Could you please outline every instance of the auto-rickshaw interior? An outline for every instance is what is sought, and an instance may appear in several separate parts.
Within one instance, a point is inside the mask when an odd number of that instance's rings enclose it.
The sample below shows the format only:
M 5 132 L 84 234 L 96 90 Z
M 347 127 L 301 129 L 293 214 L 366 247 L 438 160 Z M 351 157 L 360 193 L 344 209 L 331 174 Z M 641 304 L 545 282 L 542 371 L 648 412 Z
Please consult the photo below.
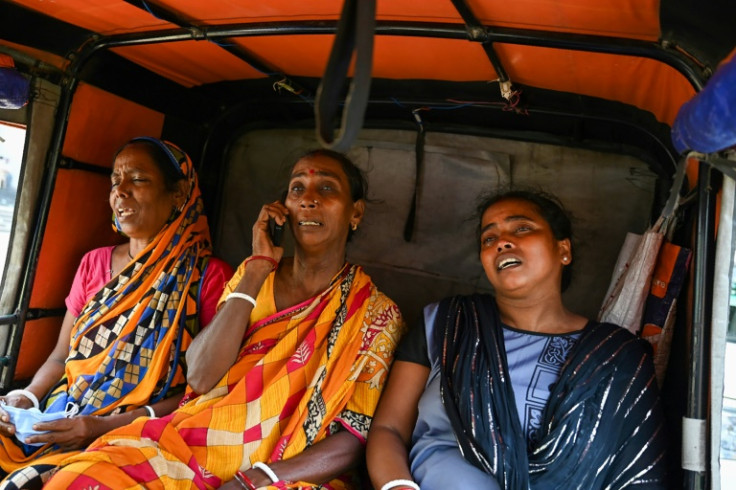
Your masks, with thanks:
M 277 200 L 286 186 L 287 171 L 301 153 L 321 145 L 342 148 L 366 173 L 369 184 L 367 216 L 348 246 L 348 260 L 363 265 L 381 289 L 396 301 L 410 324 L 417 321 L 424 305 L 450 295 L 492 290 L 478 261 L 475 210 L 480 195 L 504 186 L 540 188 L 559 196 L 574 218 L 575 250 L 573 281 L 564 298 L 569 308 L 595 319 L 606 295 L 626 233 L 644 233 L 658 218 L 672 189 L 681 195 L 668 240 L 695 252 L 678 303 L 663 391 L 676 450 L 672 469 L 687 488 L 728 488 L 717 472 L 719 441 L 701 444 L 703 455 L 682 467 L 682 417 L 707 420 L 708 427 L 720 431 L 720 411 L 710 412 L 709 362 L 710 348 L 693 354 L 693 324 L 710 324 L 717 267 L 730 273 L 733 251 L 728 243 L 731 263 L 716 265 L 716 224 L 720 218 L 722 177 L 713 167 L 690 158 L 683 188 L 672 188 L 681 155 L 672 144 L 671 131 L 680 107 L 700 92 L 718 67 L 734 55 L 736 6 L 723 0 L 694 7 L 685 1 L 623 2 L 529 0 L 505 5 L 489 1 L 379 1 L 368 29 L 364 10 L 351 13 L 337 0 L 310 2 L 147 1 L 125 0 L 47 2 L 14 0 L 0 2 L 0 54 L 12 58 L 14 70 L 30 83 L 26 106 L 0 109 L 0 122 L 27 131 L 19 167 L 0 300 L 3 318 L 0 345 L 3 362 L 2 389 L 8 389 L 31 377 L 53 347 L 64 311 L 64 301 L 81 256 L 90 249 L 122 240 L 112 232 L 107 198 L 113 153 L 127 140 L 143 134 L 179 144 L 196 162 L 216 254 L 235 267 L 251 252 L 251 228 L 262 204 Z M 348 50 L 348 57 L 332 62 L 341 41 Z

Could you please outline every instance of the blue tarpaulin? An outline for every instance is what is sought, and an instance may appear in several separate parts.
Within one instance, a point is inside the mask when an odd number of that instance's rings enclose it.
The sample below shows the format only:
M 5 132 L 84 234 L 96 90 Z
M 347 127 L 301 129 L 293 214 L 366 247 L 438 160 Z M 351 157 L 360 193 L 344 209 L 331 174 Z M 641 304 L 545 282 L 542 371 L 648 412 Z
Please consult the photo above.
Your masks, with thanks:
M 729 62 L 719 67 L 713 76 L 707 83 L 704 89 L 681 107 L 672 128 L 672 142 L 679 153 L 689 150 L 705 153 L 711 153 L 726 149 L 736 145 L 736 55 Z
M 0 108 L 7 109 L 18 109 L 24 106 L 28 102 L 29 94 L 29 80 L 17 71 L 14 67 L 14 63 L 12 58 L 6 55 L 0 54 Z

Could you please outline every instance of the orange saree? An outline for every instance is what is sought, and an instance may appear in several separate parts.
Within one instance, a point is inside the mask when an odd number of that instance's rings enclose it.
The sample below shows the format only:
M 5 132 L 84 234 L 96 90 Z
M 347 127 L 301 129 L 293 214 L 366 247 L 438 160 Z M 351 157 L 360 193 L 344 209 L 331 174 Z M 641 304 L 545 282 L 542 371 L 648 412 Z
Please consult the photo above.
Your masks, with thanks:
M 73 325 L 64 375 L 41 401 L 41 410 L 45 412 L 63 411 L 69 404 L 76 406 L 80 415 L 101 416 L 129 411 L 171 396 L 181 396 L 185 386 L 184 353 L 200 329 L 198 317 L 198 292 L 205 258 L 211 256 L 210 235 L 196 173 L 190 158 L 168 143 L 170 151 L 178 153 L 181 172 L 188 181 L 187 199 L 181 210 L 173 215 L 147 247 L 89 300 Z M 0 435 L 0 467 L 4 473 L 24 469 L 19 482 L 27 488 L 29 478 L 46 478 L 46 473 L 69 454 L 51 443 L 41 447 L 24 446 L 14 439 Z M 8 488 L 7 478 L 1 488 Z
M 48 488 L 130 488 L 140 485 L 148 489 L 210 489 L 232 479 L 236 471 L 249 469 L 253 463 L 287 459 L 338 430 L 347 430 L 364 441 L 403 325 L 397 306 L 376 289 L 360 267 L 346 265 L 323 294 L 286 310 L 275 312 L 272 273 L 256 299 L 262 307 L 254 311 L 237 361 L 210 392 L 189 399 L 176 411 L 160 420 L 143 418 L 101 437 L 85 452 L 65 460 L 61 469 L 49 482 Z M 270 488 L 311 488 L 317 486 L 309 482 L 278 482 Z M 322 485 L 327 489 L 353 488 L 354 484 L 344 477 Z M 236 286 L 242 273 L 242 265 L 230 284 Z

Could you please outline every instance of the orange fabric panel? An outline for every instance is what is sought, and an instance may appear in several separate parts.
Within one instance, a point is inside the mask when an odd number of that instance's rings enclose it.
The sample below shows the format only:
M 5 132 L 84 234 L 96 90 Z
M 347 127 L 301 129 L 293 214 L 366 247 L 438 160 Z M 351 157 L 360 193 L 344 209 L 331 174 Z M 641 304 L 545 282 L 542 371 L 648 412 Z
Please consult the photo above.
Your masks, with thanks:
M 597 34 L 655 40 L 659 38 L 659 0 L 619 0 L 603 2 L 599 0 L 519 0 L 512 2 L 500 2 L 493 0 L 469 0 L 469 6 L 476 16 L 487 25 Z M 250 22 L 268 22 L 337 19 L 342 9 L 343 0 L 311 0 L 307 2 L 296 2 L 292 0 L 271 0 L 264 2 L 246 2 L 231 0 L 162 0 L 157 3 L 188 21 L 198 25 Z M 17 3 L 104 35 L 172 27 L 145 11 L 120 0 L 66 0 L 62 2 L 47 2 L 40 0 L 12 0 Z M 448 0 L 378 0 L 376 17 L 380 20 L 398 20 L 432 22 L 461 22 L 461 18 Z
M 496 75 L 480 44 L 462 40 L 456 40 L 394 36 L 379 36 L 375 39 L 373 77 L 378 78 L 419 79 L 462 81 L 495 79 Z M 234 41 L 261 59 L 273 64 L 275 68 L 293 76 L 322 77 L 332 46 L 333 36 L 327 35 L 273 36 L 245 38 Z
M 654 60 L 637 57 L 594 53 L 528 46 L 496 44 L 496 50 L 512 81 L 531 86 L 553 90 L 577 93 L 630 104 L 653 113 L 658 120 L 671 125 L 680 106 L 695 94 L 694 88 L 677 70 Z M 375 40 L 373 77 L 380 78 L 423 79 L 458 81 L 489 81 L 498 79 L 480 44 L 468 41 L 394 36 L 379 36 Z M 240 39 L 237 43 L 264 60 L 277 60 L 277 68 L 295 76 L 321 77 L 331 49 L 332 36 L 303 36 L 297 41 L 284 36 Z
M 36 59 L 63 70 L 68 64 L 68 60 L 53 54 L 23 45 L 0 39 L 0 45 L 8 47 L 26 54 Z
M 112 231 L 111 220 L 112 212 L 108 202 L 110 180 L 108 176 L 79 170 L 61 169 L 58 174 L 38 263 L 38 267 L 30 303 L 31 307 L 52 308 L 63 306 L 76 269 L 83 254 L 95 247 L 121 242 L 119 236 Z
M 659 14 L 660 0 L 516 0 L 508 2 L 501 2 L 489 0 L 470 0 L 468 3 L 476 16 L 484 25 L 540 30 L 549 30 L 565 32 L 640 39 L 657 41 L 660 36 Z
M 87 84 L 80 84 L 74 96 L 70 113 L 62 154 L 77 161 L 102 165 L 110 167 L 114 153 L 125 141 L 137 136 L 160 136 L 163 126 L 164 118 L 163 114 L 127 100 Z
M 14 60 L 11 56 L 6 54 L 0 53 L 0 68 L 14 68 L 15 66 Z
M 108 201 L 110 181 L 108 176 L 84 171 L 60 169 L 58 173 L 43 241 L 40 252 L 30 303 L 30 308 L 55 308 L 62 307 L 82 255 L 93 248 L 118 243 L 122 240 L 111 228 L 111 211 Z M 73 100 L 62 154 L 73 159 L 110 168 L 115 151 L 130 138 L 141 135 L 160 136 L 164 118 L 162 114 L 86 84 L 80 84 Z M 61 318 L 49 318 L 39 322 L 29 322 L 24 331 L 21 354 L 23 364 L 18 366 L 17 379 L 31 375 L 45 360 L 57 339 Z M 42 324 L 44 328 L 37 328 L 36 324 Z
M 334 35 L 304 35 L 302 36 L 268 36 L 236 39 L 232 40 L 237 44 L 264 61 L 273 68 L 292 76 L 322 77 L 332 46 Z M 378 58 L 374 53 L 374 59 Z
M 136 7 L 121 0 L 66 0 L 62 1 L 30 0 L 11 0 L 12 2 L 66 22 L 103 35 L 109 35 L 157 29 L 172 28 L 176 26 L 155 17 L 144 10 Z
M 518 46 L 499 46 L 499 53 L 513 80 L 533 86 L 600 97 L 632 104 L 652 112 L 661 122 L 672 123 L 676 109 L 693 94 L 689 84 L 671 69 L 656 62 L 636 58 Z M 504 4 L 492 0 L 471 0 L 468 5 L 485 25 L 625 37 L 654 41 L 660 37 L 659 0 L 615 0 L 603 3 L 598 0 L 522 0 Z M 479 44 L 465 41 L 378 35 L 376 39 L 374 76 L 379 78 L 466 81 L 492 80 L 496 77 Z M 263 75 L 210 42 L 186 41 L 115 49 L 119 54 L 187 87 L 223 80 L 259 78 Z M 289 0 L 271 0 L 267 2 L 243 2 L 232 0 L 166 0 L 159 3 L 194 24 L 208 25 L 241 22 L 276 22 L 280 21 L 337 20 L 342 7 L 342 0 L 314 0 L 306 4 Z M 97 0 L 92 6 L 85 0 L 70 0 L 50 5 L 38 0 L 14 0 L 19 3 L 97 32 L 108 34 L 174 27 L 120 0 Z M 321 77 L 332 45 L 333 35 L 244 37 L 235 41 L 274 69 L 293 76 Z M 378 20 L 459 23 L 463 22 L 450 2 L 443 0 L 378 0 Z
M 380 36 L 375 39 L 373 76 L 377 78 L 390 78 L 462 81 L 497 80 L 497 75 L 480 43 L 461 40 Z
M 121 237 L 111 230 L 111 211 L 108 201 L 110 182 L 107 176 L 83 171 L 61 169 L 58 174 L 43 242 L 40 253 L 30 304 L 30 308 L 57 308 L 63 306 L 77 268 L 84 253 L 99 246 L 114 244 L 121 242 Z M 16 380 L 32 375 L 45 360 L 56 342 L 61 322 L 61 316 L 27 323 L 24 330 L 19 361 L 24 361 L 17 367 Z
M 43 318 L 26 322 L 20 349 L 21 353 L 16 364 L 15 379 L 20 380 L 30 379 L 36 372 L 46 359 L 53 349 L 57 339 L 60 326 L 60 320 L 56 318 Z
M 242 60 L 209 41 L 183 41 L 184 42 L 154 44 L 145 46 L 134 46 L 111 49 L 116 53 L 148 69 L 187 87 L 226 80 L 233 80 L 266 77 Z
M 622 102 L 652 112 L 659 121 L 671 125 L 681 105 L 695 94 L 695 89 L 678 71 L 655 60 L 637 57 L 562 50 L 524 46 L 497 45 L 497 51 L 512 81 L 547 89 L 570 92 Z

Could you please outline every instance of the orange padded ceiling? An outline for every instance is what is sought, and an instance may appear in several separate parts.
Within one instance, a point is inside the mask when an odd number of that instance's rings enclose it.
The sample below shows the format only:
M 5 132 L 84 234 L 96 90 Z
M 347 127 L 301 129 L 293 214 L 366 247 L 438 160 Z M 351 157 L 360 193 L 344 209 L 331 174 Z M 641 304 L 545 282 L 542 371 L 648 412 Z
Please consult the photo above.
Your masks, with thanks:
M 496 50 L 512 81 L 536 87 L 583 94 L 628 103 L 652 112 L 660 121 L 671 124 L 677 108 L 694 94 L 694 90 L 681 74 L 659 62 L 640 58 L 526 46 L 495 44 Z M 468 0 L 468 5 L 479 20 L 488 27 L 504 27 L 627 38 L 654 42 L 660 37 L 659 0 L 516 0 L 510 3 L 491 0 Z M 480 44 L 464 40 L 382 35 L 375 40 L 373 76 L 378 78 L 462 81 L 494 81 L 497 77 Z M 186 41 L 113 48 L 116 53 L 186 87 L 231 80 L 261 78 L 266 76 L 212 41 Z M 290 0 L 156 0 L 148 3 L 172 12 L 185 23 L 200 26 L 246 23 L 338 20 L 343 0 L 312 0 L 305 2 Z M 174 24 L 161 20 L 147 10 L 120 0 L 65 0 L 59 3 L 40 0 L 11 0 L 16 3 L 102 35 L 113 35 L 176 28 Z M 334 36 L 322 35 L 276 35 L 239 38 L 219 41 L 236 44 L 275 71 L 291 76 L 322 77 Z M 464 24 L 450 0 L 377 0 L 378 21 L 396 21 Z
M 468 4 L 476 17 L 489 26 L 513 27 L 656 40 L 659 36 L 659 0 L 516 0 L 512 2 L 500 2 L 496 0 L 469 0 Z M 249 0 L 157 0 L 150 3 L 164 8 L 197 25 L 215 25 L 233 23 L 322 20 L 337 20 L 342 7 L 342 0 L 311 0 L 307 2 L 290 0 L 253 1 Z M 121 0 L 65 0 L 61 3 L 42 0 L 11 0 L 17 3 L 64 21 L 104 35 L 174 27 L 145 11 Z M 377 0 L 377 20 L 461 23 L 461 18 L 449 0 Z

